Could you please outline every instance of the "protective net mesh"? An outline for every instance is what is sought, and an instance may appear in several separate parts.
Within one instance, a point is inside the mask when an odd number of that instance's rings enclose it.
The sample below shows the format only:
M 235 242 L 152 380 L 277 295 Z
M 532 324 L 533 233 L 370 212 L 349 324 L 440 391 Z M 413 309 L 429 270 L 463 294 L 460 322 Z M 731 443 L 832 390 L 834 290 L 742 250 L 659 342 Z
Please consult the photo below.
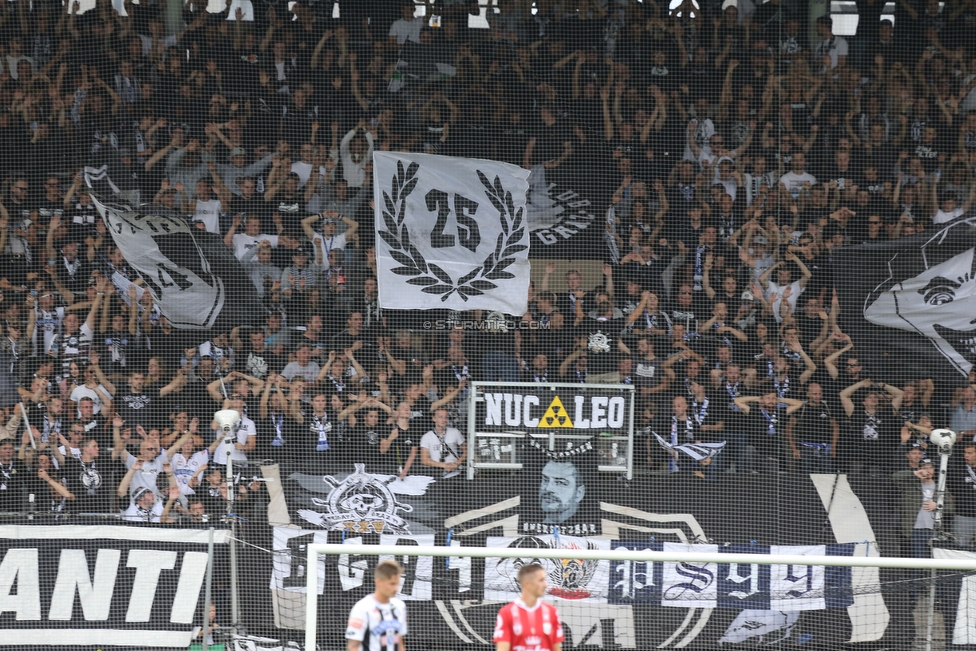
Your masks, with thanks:
M 795 0 L 347 0 L 166 2 L 17 0 L 0 11 L 0 646 L 178 648 L 207 643 L 275 648 L 304 639 L 304 546 L 310 542 L 585 549 L 663 549 L 688 543 L 719 552 L 927 557 L 971 558 L 976 540 L 976 428 L 973 201 L 976 196 L 976 7 L 970 0 L 802 3 Z M 549 597 L 566 617 L 566 648 L 713 648 L 724 645 L 907 647 L 926 636 L 931 611 L 941 645 L 976 645 L 971 576 L 940 576 L 932 608 L 927 577 L 910 572 L 594 564 L 567 562 L 548 572 Z M 400 593 L 411 616 L 410 648 L 489 647 L 498 603 L 515 599 L 512 566 L 459 556 L 411 561 Z M 318 644 L 343 648 L 350 608 L 373 590 L 374 556 L 344 566 L 322 557 Z

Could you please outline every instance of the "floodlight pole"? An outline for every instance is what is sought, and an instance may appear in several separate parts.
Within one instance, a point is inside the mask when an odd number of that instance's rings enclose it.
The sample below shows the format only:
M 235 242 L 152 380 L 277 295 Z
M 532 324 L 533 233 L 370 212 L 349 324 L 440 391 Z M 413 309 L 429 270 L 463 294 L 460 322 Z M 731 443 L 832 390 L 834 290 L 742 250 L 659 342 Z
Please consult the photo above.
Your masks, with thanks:
M 936 508 L 934 515 L 933 530 L 930 546 L 942 534 L 944 504 L 948 464 L 956 438 L 956 433 L 947 429 L 936 429 L 930 436 L 930 441 L 936 445 L 940 456 L 940 460 L 935 498 Z M 926 640 L 926 651 L 932 651 L 937 570 L 933 568 L 930 573 L 929 599 Z

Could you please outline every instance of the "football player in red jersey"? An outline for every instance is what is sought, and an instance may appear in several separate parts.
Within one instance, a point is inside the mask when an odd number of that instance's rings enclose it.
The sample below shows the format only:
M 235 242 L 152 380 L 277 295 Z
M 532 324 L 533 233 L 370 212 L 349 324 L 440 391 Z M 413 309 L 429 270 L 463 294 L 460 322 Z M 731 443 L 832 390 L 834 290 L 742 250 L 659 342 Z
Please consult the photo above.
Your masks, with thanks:
M 520 597 L 513 602 L 502 607 L 499 611 L 493 638 L 497 651 L 560 651 L 564 636 L 557 609 L 553 606 L 541 600 L 548 588 L 546 573 L 541 565 L 534 563 L 521 566 L 517 578 L 521 591 Z

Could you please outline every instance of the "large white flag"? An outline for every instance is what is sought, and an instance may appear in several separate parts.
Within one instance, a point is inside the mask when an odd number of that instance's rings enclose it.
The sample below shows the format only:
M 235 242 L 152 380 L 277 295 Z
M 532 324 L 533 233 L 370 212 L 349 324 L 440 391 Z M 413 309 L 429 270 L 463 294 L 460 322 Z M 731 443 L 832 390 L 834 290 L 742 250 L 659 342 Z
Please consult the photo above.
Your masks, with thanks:
M 374 152 L 374 187 L 377 269 L 380 307 L 395 309 L 480 309 L 520 316 L 526 312 L 530 270 L 528 259 L 529 238 L 524 218 L 528 171 L 516 166 L 493 161 L 408 153 Z

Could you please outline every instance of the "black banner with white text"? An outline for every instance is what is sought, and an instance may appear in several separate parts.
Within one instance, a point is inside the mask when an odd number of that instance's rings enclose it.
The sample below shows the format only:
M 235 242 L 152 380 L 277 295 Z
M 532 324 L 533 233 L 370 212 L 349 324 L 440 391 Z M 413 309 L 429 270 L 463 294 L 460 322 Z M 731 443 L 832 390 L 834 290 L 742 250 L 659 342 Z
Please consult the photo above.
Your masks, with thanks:
M 91 647 L 186 648 L 191 642 L 193 628 L 200 623 L 207 565 L 209 531 L 132 526 L 76 525 L 50 526 L 0 526 L 0 647 Z M 214 531 L 214 545 L 225 546 L 228 539 L 224 530 Z

